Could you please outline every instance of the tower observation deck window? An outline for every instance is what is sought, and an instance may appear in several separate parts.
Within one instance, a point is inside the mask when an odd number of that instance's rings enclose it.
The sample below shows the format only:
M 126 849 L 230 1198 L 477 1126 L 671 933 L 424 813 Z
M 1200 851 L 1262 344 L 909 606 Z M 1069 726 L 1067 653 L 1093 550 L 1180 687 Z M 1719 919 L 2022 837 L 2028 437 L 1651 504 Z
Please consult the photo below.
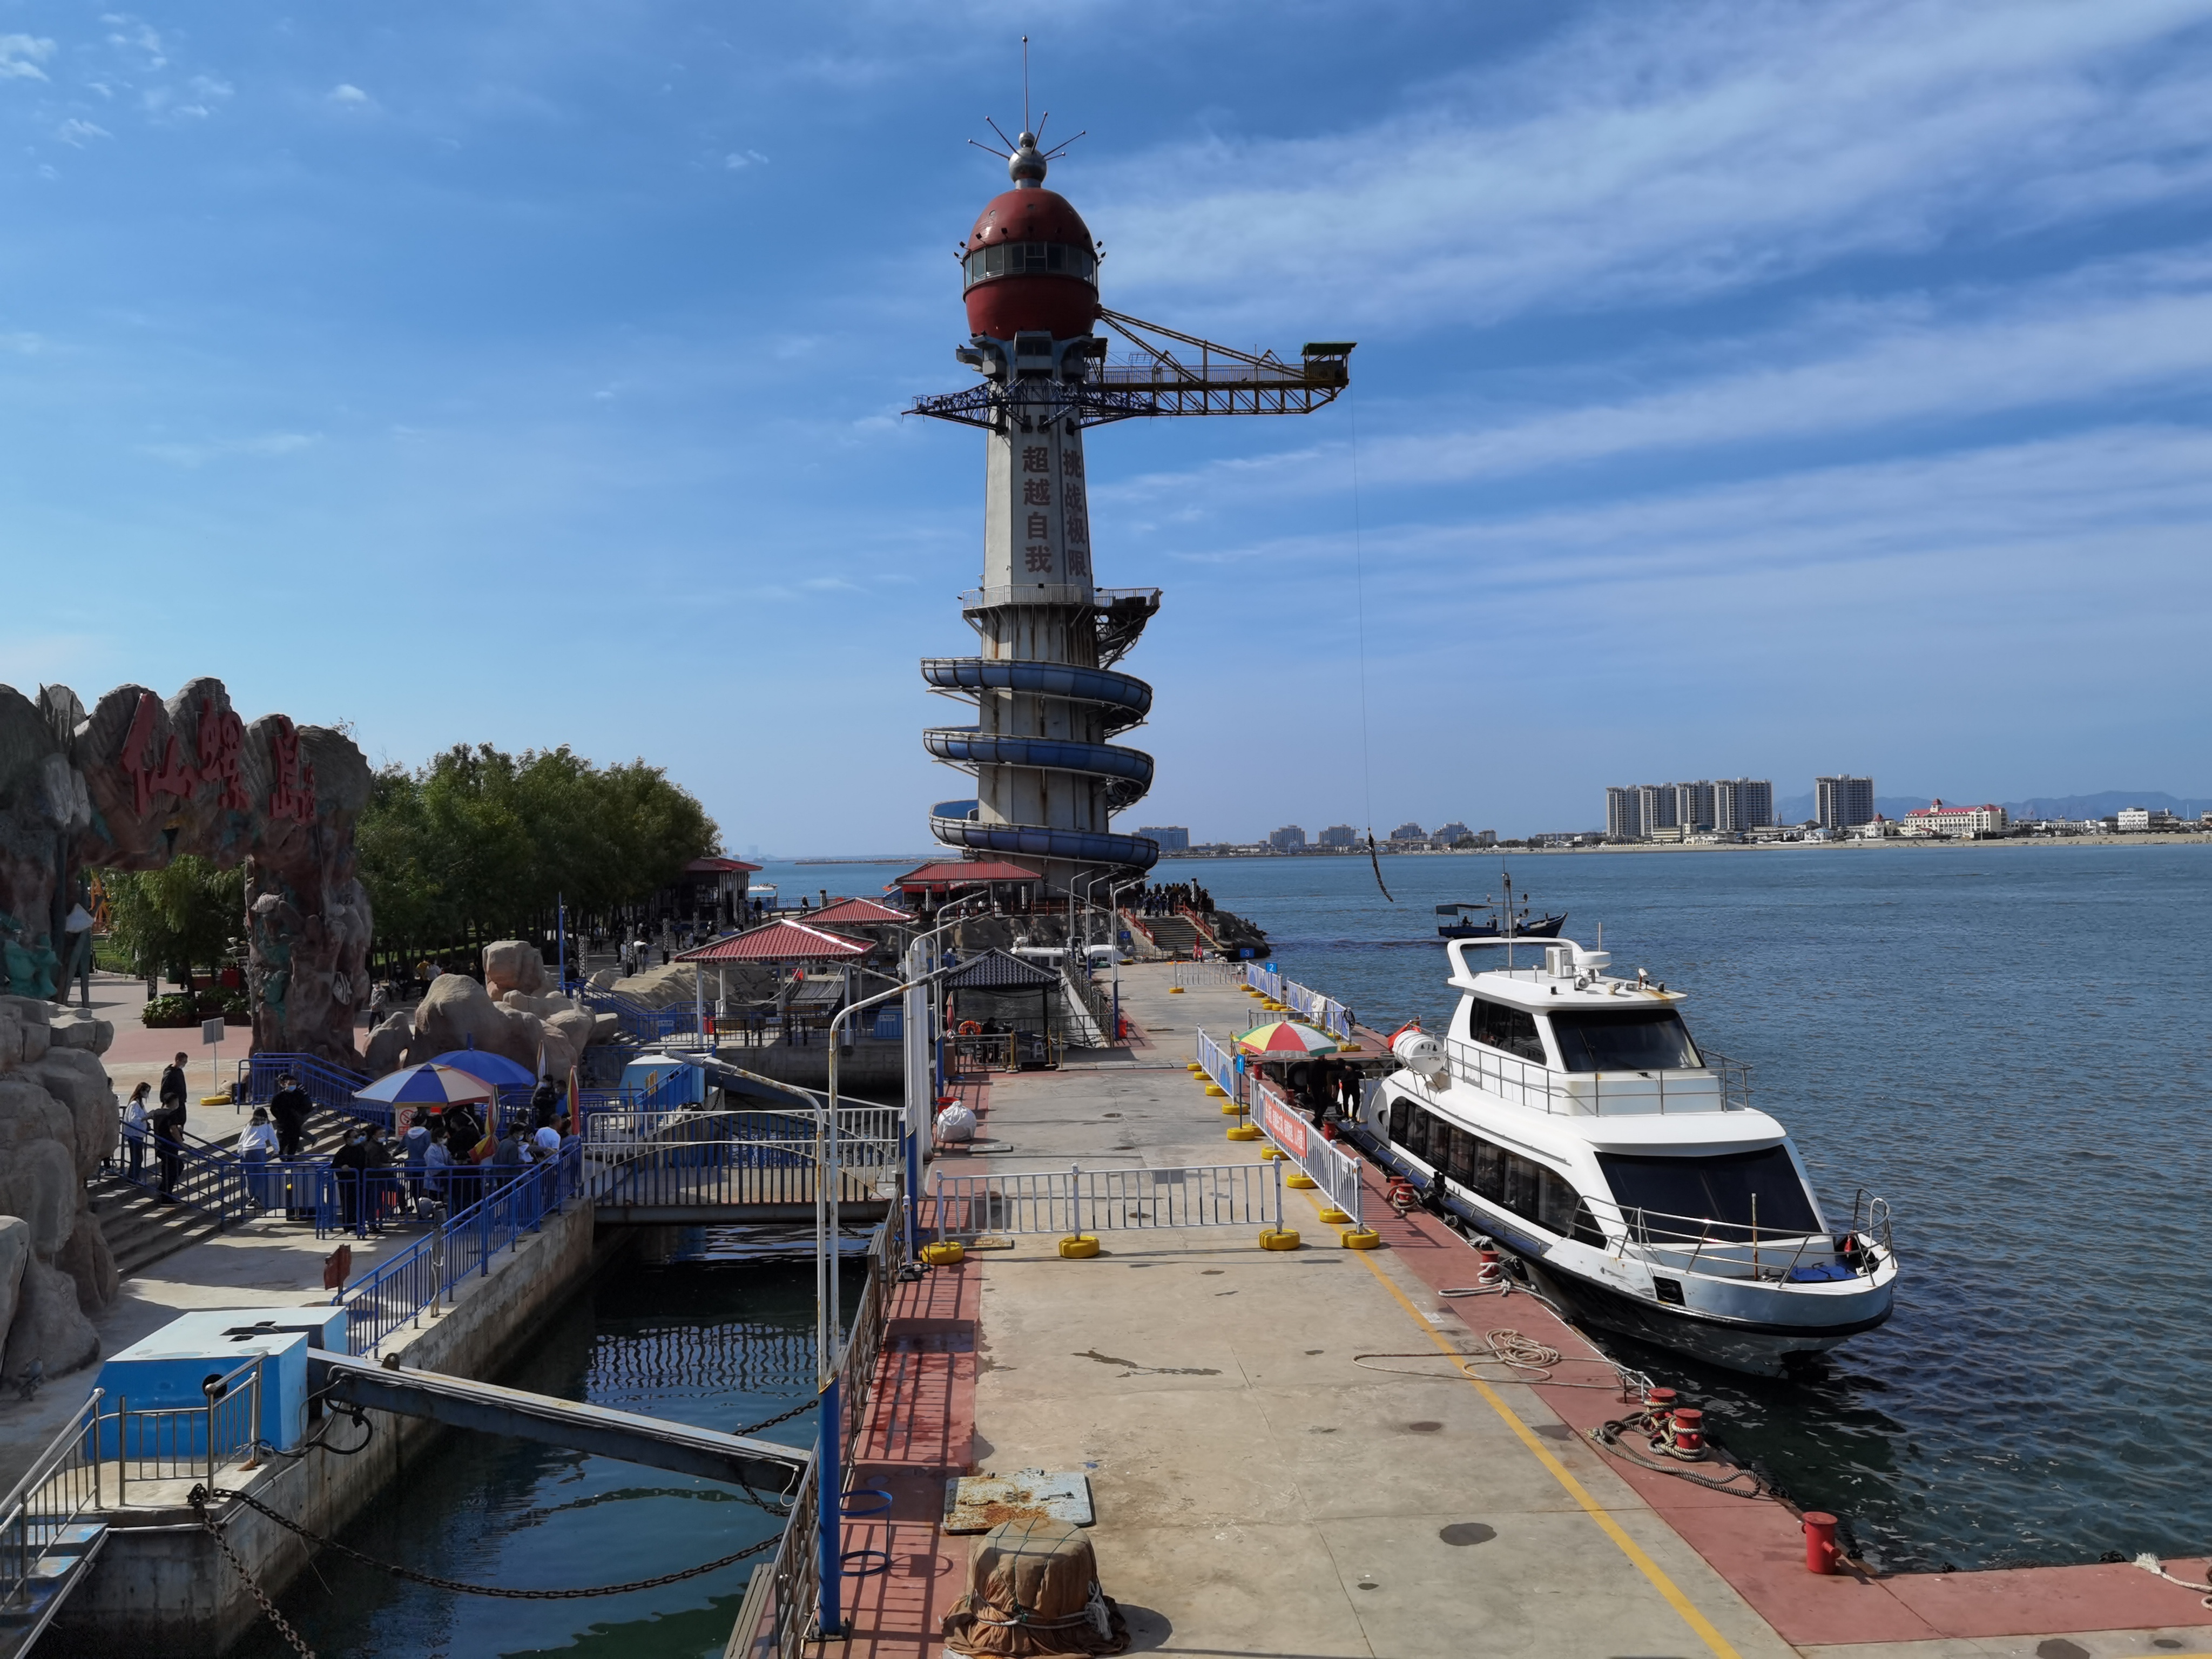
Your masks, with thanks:
M 1095 285 L 1097 260 L 1092 250 L 1073 245 L 1036 243 L 1003 243 L 972 251 L 965 258 L 965 278 L 968 287 L 991 278 L 1031 274 L 1073 275 Z

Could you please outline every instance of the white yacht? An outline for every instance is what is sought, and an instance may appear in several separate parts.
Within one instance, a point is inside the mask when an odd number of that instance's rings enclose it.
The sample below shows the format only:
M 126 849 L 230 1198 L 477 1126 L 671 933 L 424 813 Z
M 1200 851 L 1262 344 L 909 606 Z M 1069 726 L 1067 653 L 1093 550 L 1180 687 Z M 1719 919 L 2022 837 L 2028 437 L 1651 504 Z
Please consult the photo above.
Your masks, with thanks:
M 1775 1375 L 1784 1356 L 1826 1349 L 1887 1319 L 1898 1269 L 1885 1201 L 1860 1195 L 1847 1222 L 1826 1217 L 1783 1125 L 1750 1106 L 1747 1070 L 1696 1046 L 1677 1009 L 1684 995 L 1646 979 L 1609 976 L 1609 957 L 1570 940 L 1454 939 L 1446 945 L 1461 1001 L 1443 1036 L 1403 1030 L 1391 1042 L 1401 1066 L 1369 1091 L 1354 1135 L 1387 1165 L 1413 1179 L 1458 1218 L 1520 1258 L 1541 1288 L 1586 1321 L 1737 1370 Z M 1539 965 L 1475 969 L 1467 953 L 1502 946 Z

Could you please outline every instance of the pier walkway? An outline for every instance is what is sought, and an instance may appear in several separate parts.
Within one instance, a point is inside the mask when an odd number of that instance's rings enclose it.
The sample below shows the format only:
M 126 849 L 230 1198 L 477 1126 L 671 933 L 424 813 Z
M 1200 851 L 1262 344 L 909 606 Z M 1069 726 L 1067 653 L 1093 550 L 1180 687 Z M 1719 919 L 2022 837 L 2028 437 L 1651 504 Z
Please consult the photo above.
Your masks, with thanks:
M 1304 1249 L 1263 1252 L 1245 1227 L 1107 1233 L 1096 1258 L 1060 1260 L 1052 1237 L 1017 1235 L 901 1290 L 854 1482 L 894 1493 L 887 1517 L 848 1523 L 846 1547 L 886 1550 L 890 1571 L 847 1580 L 852 1659 L 937 1655 L 936 1623 L 961 1592 L 969 1540 L 939 1529 L 945 1477 L 972 1470 L 1082 1470 L 1091 1478 L 1102 1582 L 1129 1618 L 1133 1650 L 1235 1659 L 1335 1659 L 1335 1656 L 1718 1656 L 1722 1659 L 2095 1659 L 2212 1653 L 2212 1620 L 2196 1594 L 2125 1565 L 1871 1579 L 1808 1574 L 1796 1517 L 1772 1500 L 1746 1501 L 1626 1468 L 1593 1448 L 1580 1431 L 1622 1411 L 1610 1365 L 1529 1296 L 1445 1297 L 1474 1281 L 1475 1259 L 1464 1242 L 1424 1216 L 1396 1219 L 1376 1182 L 1365 1208 L 1382 1249 L 1345 1250 L 1307 1194 L 1288 1194 Z M 1186 1070 L 1194 1029 L 1242 1030 L 1255 1005 L 1228 984 L 1169 992 L 1169 969 L 1123 967 L 1121 1000 L 1143 1034 L 1130 1046 L 1054 1072 L 999 1076 L 979 1102 L 990 1152 L 938 1160 L 945 1175 L 1216 1164 L 1255 1160 L 1257 1147 L 1224 1139 L 1227 1120 Z M 1503 1365 L 1454 1362 L 1496 1328 L 1516 1330 L 1568 1356 L 1546 1384 L 1515 1382 Z

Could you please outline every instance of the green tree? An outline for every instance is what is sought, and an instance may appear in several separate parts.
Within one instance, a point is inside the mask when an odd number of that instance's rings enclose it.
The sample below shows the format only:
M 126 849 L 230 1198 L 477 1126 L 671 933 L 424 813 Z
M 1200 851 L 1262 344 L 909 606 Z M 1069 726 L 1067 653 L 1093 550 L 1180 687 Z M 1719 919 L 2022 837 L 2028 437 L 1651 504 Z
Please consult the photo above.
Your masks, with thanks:
M 179 854 L 165 868 L 149 872 L 110 872 L 103 877 L 112 939 L 140 974 L 161 973 L 185 983 L 197 968 L 217 971 L 245 927 L 243 870 L 236 866 L 224 871 L 196 854 Z
M 488 745 L 455 746 L 415 771 L 392 766 L 380 773 L 356 832 L 362 876 L 369 891 L 380 947 L 439 947 L 509 935 L 536 937 L 550 926 L 561 896 L 574 915 L 605 914 L 641 902 L 674 879 L 686 862 L 719 850 L 719 830 L 696 799 L 643 761 L 600 768 L 565 747 L 513 756 Z

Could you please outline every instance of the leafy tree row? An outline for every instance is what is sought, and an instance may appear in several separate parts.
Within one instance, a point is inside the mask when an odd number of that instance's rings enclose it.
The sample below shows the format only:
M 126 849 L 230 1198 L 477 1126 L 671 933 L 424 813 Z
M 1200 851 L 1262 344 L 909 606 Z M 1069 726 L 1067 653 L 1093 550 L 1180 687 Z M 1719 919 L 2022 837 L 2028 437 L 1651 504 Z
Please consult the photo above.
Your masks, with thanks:
M 455 746 L 415 771 L 394 765 L 380 771 L 356 830 L 360 875 L 370 896 L 378 957 L 393 963 L 423 950 L 439 954 L 507 936 L 538 940 L 552 930 L 558 900 L 565 895 L 573 928 L 616 925 L 675 880 L 686 862 L 720 851 L 719 830 L 696 799 L 643 761 L 601 768 L 563 748 L 513 756 L 488 745 Z M 195 970 L 216 971 L 245 932 L 242 871 L 183 854 L 159 872 L 101 873 L 112 947 L 142 972 L 157 972 L 184 983 Z
M 486 744 L 455 746 L 413 772 L 395 765 L 380 771 L 356 833 L 362 874 L 373 908 L 380 955 L 513 937 L 538 939 L 552 928 L 558 900 L 565 895 L 573 927 L 589 918 L 613 919 L 633 910 L 676 879 L 686 862 L 720 851 L 719 830 L 697 799 L 643 761 L 599 768 L 563 747 L 515 757 Z

